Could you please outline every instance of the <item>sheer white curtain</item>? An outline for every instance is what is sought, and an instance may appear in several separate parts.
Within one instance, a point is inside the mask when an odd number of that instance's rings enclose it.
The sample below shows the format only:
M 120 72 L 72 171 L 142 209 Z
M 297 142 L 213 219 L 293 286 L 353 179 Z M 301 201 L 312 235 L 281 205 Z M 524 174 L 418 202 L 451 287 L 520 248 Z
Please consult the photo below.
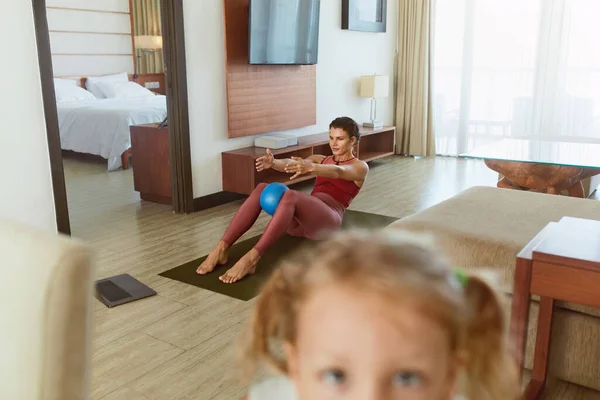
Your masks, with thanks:
M 505 137 L 520 138 L 541 138 L 550 140 L 600 142 L 600 22 L 600 0 L 436 0 L 434 35 L 433 85 L 434 93 L 434 125 L 437 155 L 457 155 Z

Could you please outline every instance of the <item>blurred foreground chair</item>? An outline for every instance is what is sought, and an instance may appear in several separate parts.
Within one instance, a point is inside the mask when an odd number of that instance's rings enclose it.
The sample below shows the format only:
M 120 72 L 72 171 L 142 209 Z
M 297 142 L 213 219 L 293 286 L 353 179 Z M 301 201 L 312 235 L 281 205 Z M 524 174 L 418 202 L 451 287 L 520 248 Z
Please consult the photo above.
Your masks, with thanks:
M 0 399 L 13 400 L 79 400 L 88 399 L 91 367 L 91 350 L 93 303 L 93 274 L 92 251 L 88 246 L 70 238 L 38 231 L 26 226 L 0 219 L 0 338 L 2 345 L 0 360 Z

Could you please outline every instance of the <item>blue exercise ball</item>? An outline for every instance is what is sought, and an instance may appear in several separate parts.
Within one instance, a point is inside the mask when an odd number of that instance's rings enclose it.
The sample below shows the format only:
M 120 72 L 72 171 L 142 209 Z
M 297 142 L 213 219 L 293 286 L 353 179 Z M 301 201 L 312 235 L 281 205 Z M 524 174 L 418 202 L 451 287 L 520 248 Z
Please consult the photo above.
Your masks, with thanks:
M 261 194 L 260 199 L 260 204 L 262 209 L 267 213 L 274 216 L 277 207 L 283 195 L 289 188 L 284 184 L 275 182 L 268 185 L 264 188 Z

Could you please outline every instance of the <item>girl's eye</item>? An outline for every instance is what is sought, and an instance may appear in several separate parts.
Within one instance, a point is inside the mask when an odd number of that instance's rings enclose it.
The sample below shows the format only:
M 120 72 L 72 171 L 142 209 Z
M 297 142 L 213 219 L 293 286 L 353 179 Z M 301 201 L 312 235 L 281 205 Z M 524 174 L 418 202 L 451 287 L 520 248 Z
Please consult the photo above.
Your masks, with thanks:
M 394 375 L 394 383 L 399 386 L 404 387 L 416 387 L 422 385 L 422 378 L 420 374 L 416 372 L 402 372 Z
M 332 385 L 338 385 L 342 384 L 346 381 L 346 377 L 344 372 L 338 369 L 331 369 L 333 370 L 329 370 L 322 373 L 321 378 L 325 383 Z

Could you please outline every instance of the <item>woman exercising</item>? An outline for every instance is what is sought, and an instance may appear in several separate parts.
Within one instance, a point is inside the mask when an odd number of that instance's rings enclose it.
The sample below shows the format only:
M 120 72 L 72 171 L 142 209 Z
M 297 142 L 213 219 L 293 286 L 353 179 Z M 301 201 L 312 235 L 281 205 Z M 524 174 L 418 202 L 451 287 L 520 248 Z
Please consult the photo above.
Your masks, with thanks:
M 292 179 L 307 173 L 316 174 L 315 186 L 311 194 L 290 190 L 285 191 L 272 218 L 257 244 L 231 268 L 218 279 L 225 283 L 233 283 L 254 272 L 257 263 L 266 250 L 272 245 L 286 232 L 291 235 L 317 240 L 324 234 L 340 228 L 345 210 L 363 186 L 369 169 L 367 163 L 357 159 L 353 153 L 353 147 L 360 139 L 359 128 L 355 121 L 347 117 L 340 117 L 331 122 L 329 140 L 332 156 L 313 155 L 305 159 L 295 157 L 277 160 L 267 148 L 265 155 L 256 159 L 256 171 L 261 171 L 272 168 L 278 171 L 293 174 Z M 237 212 L 228 228 L 216 247 L 196 270 L 199 275 L 211 272 L 217 265 L 225 264 L 228 260 L 227 251 L 256 221 L 261 211 L 260 198 L 262 191 L 267 185 L 261 182 L 253 191 Z

